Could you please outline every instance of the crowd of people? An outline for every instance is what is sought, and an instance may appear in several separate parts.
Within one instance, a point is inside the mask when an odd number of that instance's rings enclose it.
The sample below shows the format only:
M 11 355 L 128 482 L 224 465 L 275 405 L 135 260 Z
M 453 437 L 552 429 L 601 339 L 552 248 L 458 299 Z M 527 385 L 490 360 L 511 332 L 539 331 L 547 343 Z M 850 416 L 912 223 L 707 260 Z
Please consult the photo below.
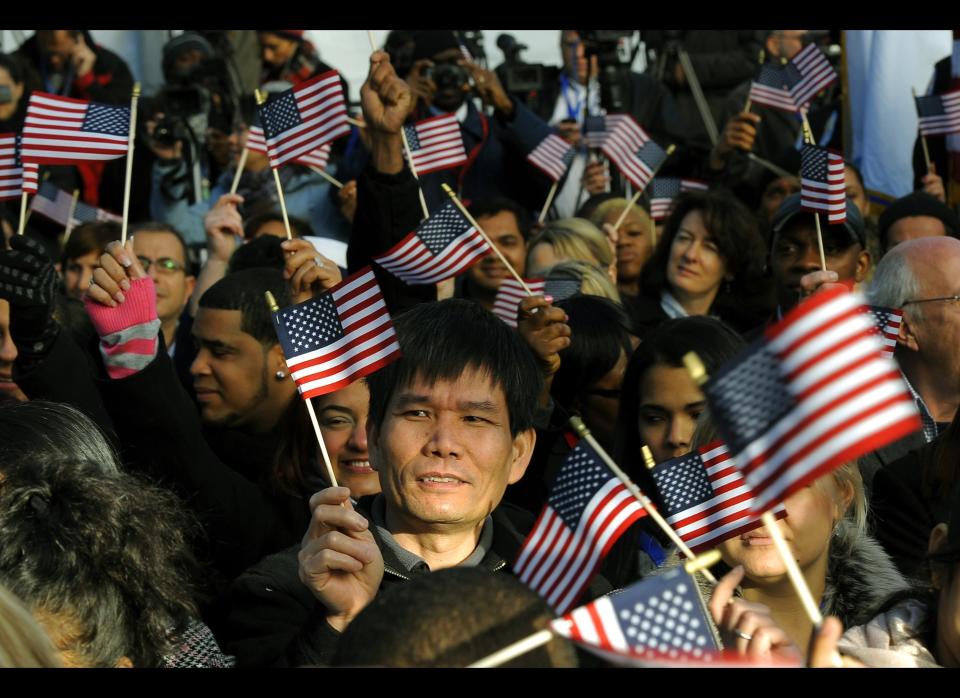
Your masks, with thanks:
M 326 177 L 300 163 L 281 166 L 276 183 L 266 154 L 244 149 L 256 110 L 253 88 L 280 93 L 334 68 L 300 30 L 182 32 L 163 47 L 164 88 L 140 110 L 126 242 L 112 220 L 63 226 L 34 211 L 19 236 L 20 200 L 0 205 L 0 666 L 87 667 L 466 666 L 549 626 L 556 610 L 510 572 L 574 444 L 566 422 L 574 414 L 657 506 L 664 502 L 641 452 L 646 446 L 657 463 L 690 453 L 720 437 L 703 391 L 683 362 L 694 351 L 711 375 L 808 296 L 840 286 L 865 292 L 873 306 L 903 310 L 894 357 L 921 416 L 923 429 L 843 465 L 787 499 L 779 527 L 826 622 L 813 625 L 765 527 L 725 540 L 712 571 L 720 583 L 700 588 L 721 645 L 746 662 L 905 668 L 960 665 L 960 219 L 948 202 L 952 173 L 918 162 L 917 190 L 876 211 L 856 166 L 846 162 L 846 221 L 833 225 L 802 206 L 799 177 L 802 122 L 783 111 L 746 103 L 758 59 L 777 65 L 831 34 L 798 30 L 649 32 L 654 59 L 644 74 L 611 64 L 602 32 L 558 31 L 559 67 L 519 90 L 508 65 L 491 71 L 452 30 L 394 31 L 371 57 L 349 135 L 334 142 Z M 307 403 L 297 392 L 265 293 L 282 308 L 318 296 L 371 264 L 391 316 L 402 356 L 375 372 Z M 81 30 L 39 30 L 15 51 L 0 56 L 0 132 L 20 132 L 33 91 L 120 105 L 129 102 L 134 80 L 124 61 Z M 373 262 L 410 233 L 449 198 L 442 187 L 451 186 L 496 248 L 452 281 L 410 286 Z M 666 215 L 654 214 L 648 192 L 635 199 L 629 182 L 584 139 L 585 118 L 606 112 L 628 112 L 661 144 L 678 146 L 658 175 L 704 182 L 675 196 Z M 646 516 L 619 536 L 578 602 L 587 603 L 682 564 L 674 543 Z M 402 126 L 442 113 L 456 115 L 468 159 L 456 167 L 414 176 L 404 155 Z M 107 211 L 123 211 L 123 160 L 41 166 L 40 179 Z M 553 182 L 529 162 L 517 133 L 546 121 L 575 151 L 548 210 L 541 212 Z M 597 667 L 610 663 L 556 636 L 506 666 Z M 836 87 L 814 97 L 807 112 L 816 143 L 842 150 L 843 110 Z M 544 291 L 520 300 L 510 323 L 494 313 L 500 289 L 514 275 L 544 281 Z M 715 144 L 705 121 L 720 125 Z

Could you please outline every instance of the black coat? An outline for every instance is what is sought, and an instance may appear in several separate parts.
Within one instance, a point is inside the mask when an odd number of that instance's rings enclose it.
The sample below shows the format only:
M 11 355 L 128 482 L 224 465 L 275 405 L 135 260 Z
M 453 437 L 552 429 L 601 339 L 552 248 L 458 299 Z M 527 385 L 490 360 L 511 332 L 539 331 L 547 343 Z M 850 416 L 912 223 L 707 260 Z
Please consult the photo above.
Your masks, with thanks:
M 220 638 L 225 650 L 237 657 L 239 666 L 292 666 L 329 663 L 340 635 L 325 621 L 325 609 L 298 578 L 298 545 L 266 558 L 236 579 L 229 592 L 230 610 L 227 626 Z M 535 519 L 530 513 L 507 504 L 502 504 L 491 513 L 494 528 L 492 548 L 480 562 L 480 566 L 494 572 L 510 572 L 509 566 L 516 557 Z M 378 535 L 376 527 L 370 527 L 384 559 L 385 571 L 381 587 L 410 581 L 403 566 Z M 587 593 L 592 599 L 611 590 L 605 579 L 596 576 Z M 376 496 L 367 496 L 358 501 L 357 510 L 369 519 L 371 506 Z

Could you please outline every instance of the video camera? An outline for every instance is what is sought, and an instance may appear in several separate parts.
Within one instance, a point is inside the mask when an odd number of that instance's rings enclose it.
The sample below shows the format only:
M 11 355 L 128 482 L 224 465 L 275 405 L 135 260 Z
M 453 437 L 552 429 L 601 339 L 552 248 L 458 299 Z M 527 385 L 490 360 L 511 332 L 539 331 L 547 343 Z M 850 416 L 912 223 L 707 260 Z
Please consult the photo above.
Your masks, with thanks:
M 522 60 L 520 53 L 529 47 L 520 43 L 510 34 L 499 34 L 496 45 L 504 53 L 504 63 L 496 69 L 506 90 L 512 93 L 525 96 L 532 93 L 538 93 L 543 90 L 546 84 L 557 80 L 559 69 L 553 66 L 528 63 Z
M 610 113 L 630 112 L 632 92 L 630 74 L 633 55 L 623 57 L 620 50 L 624 40 L 634 36 L 635 30 L 577 30 L 587 59 L 596 56 L 599 68 L 600 99 L 602 107 Z

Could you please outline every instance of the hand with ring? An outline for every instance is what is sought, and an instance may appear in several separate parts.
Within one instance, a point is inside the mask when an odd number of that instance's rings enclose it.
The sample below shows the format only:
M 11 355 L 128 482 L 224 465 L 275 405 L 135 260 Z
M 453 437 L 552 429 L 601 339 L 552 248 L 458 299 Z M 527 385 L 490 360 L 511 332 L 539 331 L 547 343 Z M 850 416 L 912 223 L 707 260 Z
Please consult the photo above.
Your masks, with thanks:
M 284 240 L 280 245 L 286 254 L 286 263 L 283 274 L 290 284 L 291 300 L 296 303 L 309 299 L 338 284 L 342 279 L 340 271 L 336 264 L 319 254 L 309 241 L 301 239 Z

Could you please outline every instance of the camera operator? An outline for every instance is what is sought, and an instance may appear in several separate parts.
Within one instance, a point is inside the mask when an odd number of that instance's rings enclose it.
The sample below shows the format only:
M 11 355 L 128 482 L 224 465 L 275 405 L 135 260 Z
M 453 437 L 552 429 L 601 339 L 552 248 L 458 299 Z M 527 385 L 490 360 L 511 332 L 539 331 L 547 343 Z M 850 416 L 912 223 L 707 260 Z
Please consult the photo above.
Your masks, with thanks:
M 453 113 L 460 123 L 467 161 L 461 166 L 424 175 L 420 181 L 429 210 L 434 211 L 449 199 L 440 186 L 445 183 L 467 201 L 497 197 L 504 197 L 514 200 L 531 213 L 539 210 L 545 201 L 551 182 L 526 160 L 524 150 L 514 139 L 515 132 L 528 127 L 537 117 L 521 103 L 507 94 L 495 73 L 463 58 L 454 31 L 431 31 L 392 32 L 387 44 L 391 50 L 400 53 L 399 62 L 411 66 L 404 78 L 412 90 L 416 104 L 406 123 L 412 123 L 434 116 Z M 343 180 L 357 179 L 369 159 L 368 150 L 358 148 L 344 162 Z M 473 96 L 479 97 L 483 108 L 478 108 Z
M 591 162 L 582 138 L 583 116 L 603 113 L 629 113 L 660 143 L 682 145 L 684 129 L 678 126 L 681 118 L 669 92 L 653 76 L 633 72 L 616 57 L 616 35 L 628 36 L 633 32 L 587 32 L 583 35 L 575 30 L 564 30 L 559 33 L 563 67 L 560 73 L 543 70 L 543 83 L 534 90 L 527 90 L 523 95 L 512 93 L 515 97 L 522 98 L 539 116 L 558 129 L 560 135 L 579 151 L 559 189 L 554 205 L 560 218 L 573 216 L 583 202 L 592 195 L 608 190 L 610 182 L 608 167 L 599 161 Z M 664 165 L 667 172 L 683 157 L 682 150 Z M 501 47 L 516 50 L 508 40 Z M 607 71 L 601 86 L 601 68 Z

